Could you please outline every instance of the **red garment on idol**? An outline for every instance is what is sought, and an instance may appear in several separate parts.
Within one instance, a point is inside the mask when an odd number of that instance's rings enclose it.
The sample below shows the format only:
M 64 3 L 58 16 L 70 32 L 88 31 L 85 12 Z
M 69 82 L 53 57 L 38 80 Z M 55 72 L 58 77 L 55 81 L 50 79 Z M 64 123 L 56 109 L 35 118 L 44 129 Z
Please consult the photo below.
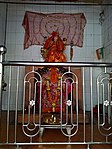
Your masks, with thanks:
M 49 50 L 48 51 L 47 56 L 45 61 L 48 62 L 66 62 L 66 58 L 63 52 L 65 50 L 65 46 L 63 42 L 59 36 L 58 36 L 56 32 L 53 32 L 51 37 L 48 38 L 45 43 L 44 48 L 45 49 Z M 56 41 L 55 42 L 54 38 L 57 37 Z

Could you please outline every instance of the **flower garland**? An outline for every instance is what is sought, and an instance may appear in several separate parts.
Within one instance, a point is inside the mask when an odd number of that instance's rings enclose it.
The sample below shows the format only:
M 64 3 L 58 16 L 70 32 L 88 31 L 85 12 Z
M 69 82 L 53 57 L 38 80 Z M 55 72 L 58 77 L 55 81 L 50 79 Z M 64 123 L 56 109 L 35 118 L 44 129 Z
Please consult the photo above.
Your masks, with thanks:
M 58 79 L 56 83 L 58 83 L 57 86 L 56 92 L 54 100 L 53 101 L 51 93 L 51 89 L 50 82 L 51 84 L 50 79 L 50 77 L 46 78 L 46 87 L 48 98 L 48 99 L 50 102 L 51 104 L 52 102 L 52 111 L 55 112 L 56 103 L 59 99 L 58 96 L 60 93 L 61 77 L 62 76 L 58 75 Z M 55 73 L 57 73 L 56 70 Z M 51 73 L 51 75 L 52 75 L 52 74 Z

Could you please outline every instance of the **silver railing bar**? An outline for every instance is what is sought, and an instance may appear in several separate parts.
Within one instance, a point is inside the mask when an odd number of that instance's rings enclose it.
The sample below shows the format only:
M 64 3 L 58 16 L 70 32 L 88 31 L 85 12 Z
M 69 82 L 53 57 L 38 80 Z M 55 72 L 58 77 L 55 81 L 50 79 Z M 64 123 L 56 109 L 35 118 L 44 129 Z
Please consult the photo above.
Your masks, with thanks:
M 102 126 L 105 125 L 105 106 L 103 105 L 103 119 Z M 105 99 L 104 94 L 105 92 L 104 85 L 103 83 L 103 104 L 104 102 Z
M 104 68 L 104 72 L 106 73 L 107 72 L 107 68 L 105 66 Z
M 1 136 L 2 132 L 1 134 L 2 125 L 1 127 L 2 115 L 2 81 L 3 69 L 2 71 L 3 68 L 1 62 L 0 65 L 0 142 L 2 138 L 2 134 Z
M 91 107 L 90 105 L 91 109 L 91 141 L 93 141 L 93 71 L 91 66 L 90 69 L 90 103 Z
M 93 145 L 97 145 L 95 144 L 99 145 L 97 144 L 102 145 L 100 144 L 104 145 L 102 144 L 109 144 L 107 145 L 112 144 L 112 142 L 74 142 L 70 141 L 72 142 L 39 142 L 25 143 L 27 142 L 21 143 L 0 143 L 0 145 L 23 145 L 21 146 L 28 145 L 88 145 L 86 144 Z
M 35 104 L 34 104 L 33 115 L 33 123 L 36 124 L 35 113 L 36 113 L 35 110 Z M 37 82 L 35 82 L 34 87 L 34 103 L 36 101 L 36 86 Z
M 100 116 L 99 111 L 100 113 L 99 106 L 100 102 L 100 98 L 99 94 L 100 96 L 99 92 L 100 94 L 99 84 L 98 77 L 97 80 L 97 93 L 98 101 L 97 99 L 98 111 L 98 115 L 97 113 L 98 119 L 98 129 L 100 133 Z
M 69 66 L 74 67 L 72 66 L 79 67 L 112 67 L 112 63 L 104 63 L 90 62 L 69 62 L 63 63 L 57 62 L 53 63 L 49 62 L 50 63 L 46 62 L 48 63 L 44 62 L 42 62 L 32 61 L 34 62 L 30 61 L 6 61 L 1 63 L 6 66 L 12 65 L 10 66 L 18 66 L 16 65 L 23 66 L 30 66 L 28 65 L 33 66 L 38 66 L 36 65 L 41 66 L 66 66 L 64 67 Z
M 83 100 L 83 112 L 84 120 L 83 124 L 84 122 L 84 127 L 83 126 L 84 132 L 84 143 L 86 139 L 85 140 L 86 136 L 86 132 L 85 134 L 86 129 L 85 128 L 86 128 L 85 119 L 85 109 L 86 111 L 85 106 L 85 68 L 83 66 L 82 71 L 82 79 L 83 93 L 83 98 L 82 96 Z
M 29 103 L 28 105 L 28 126 L 30 123 L 31 113 L 31 109 Z M 29 82 L 29 88 L 30 86 L 29 91 L 29 96 L 28 101 L 30 104 L 31 94 L 31 82 Z M 28 128 L 28 127 L 27 126 L 27 128 Z
M 11 86 L 11 82 L 12 70 L 12 66 L 10 66 L 9 75 L 9 84 L 8 97 L 8 104 L 7 117 L 7 144 L 9 140 L 9 120 L 10 106 L 10 98 Z
M 16 92 L 16 103 L 15 116 L 15 142 L 16 144 L 17 134 L 17 116 L 18 110 L 17 112 L 18 106 L 18 100 L 19 86 L 19 74 L 20 68 L 19 70 L 20 67 L 18 65 L 17 70 L 17 79 Z
M 108 112 L 107 119 L 110 126 L 111 121 L 110 120 L 111 107 L 109 105 L 107 108 L 108 111 L 107 114 Z M 108 100 L 110 103 L 111 91 L 110 82 L 109 84 L 108 82 Z

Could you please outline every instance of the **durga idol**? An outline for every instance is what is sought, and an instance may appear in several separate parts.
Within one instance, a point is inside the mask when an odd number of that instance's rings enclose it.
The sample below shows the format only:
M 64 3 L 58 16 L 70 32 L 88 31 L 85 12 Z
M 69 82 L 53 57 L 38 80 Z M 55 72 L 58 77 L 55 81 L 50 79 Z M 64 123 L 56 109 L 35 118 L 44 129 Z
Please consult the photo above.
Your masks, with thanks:
M 64 38 L 62 42 L 62 40 L 59 36 L 59 35 L 58 33 L 53 31 L 51 35 L 52 36 L 48 38 L 45 43 L 42 49 L 41 48 L 41 53 L 43 57 L 45 60 L 45 62 L 66 62 L 66 58 L 64 53 L 63 52 L 65 49 L 66 43 L 66 39 Z
M 49 67 L 48 70 L 49 71 L 42 76 L 43 80 L 42 103 L 42 111 L 45 112 L 59 112 L 60 110 L 60 80 L 62 73 L 60 68 L 54 67 Z M 46 63 L 47 62 L 66 62 L 66 57 L 64 53 L 62 52 L 65 50 L 66 44 L 66 39 L 64 38 L 63 40 L 60 38 L 58 33 L 53 31 L 51 35 L 48 39 L 46 39 L 45 43 L 42 49 L 41 48 L 41 53 Z M 63 102 L 66 99 L 64 98 Z M 63 96 L 64 97 L 64 94 Z

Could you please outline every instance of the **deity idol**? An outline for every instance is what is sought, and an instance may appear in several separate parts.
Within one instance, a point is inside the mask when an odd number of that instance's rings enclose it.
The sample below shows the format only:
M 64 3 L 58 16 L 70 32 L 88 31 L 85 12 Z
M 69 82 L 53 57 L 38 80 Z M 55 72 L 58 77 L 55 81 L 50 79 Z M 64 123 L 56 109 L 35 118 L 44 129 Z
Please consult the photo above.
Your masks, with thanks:
M 48 67 L 48 72 L 47 72 L 42 76 L 43 80 L 43 85 L 42 102 L 42 111 L 45 112 L 59 112 L 60 110 L 60 81 L 62 73 L 63 72 L 61 72 L 63 68 L 62 69 L 60 68 L 54 67 L 50 67 L 49 69 Z M 52 32 L 52 34 L 46 41 L 42 49 L 41 48 L 41 53 L 46 63 L 47 62 L 66 62 L 66 58 L 64 53 L 63 52 L 65 49 L 66 43 L 66 39 L 64 39 L 62 40 L 57 32 Z M 63 92 L 63 98 L 64 96 L 63 104 L 64 106 L 65 98 L 65 92 Z
M 64 38 L 62 42 L 62 39 L 58 36 L 60 35 L 56 32 L 52 32 L 52 33 L 51 37 L 48 38 L 45 43 L 44 46 L 41 51 L 43 54 L 42 53 L 44 60 L 45 58 L 45 62 L 66 62 L 66 58 L 64 53 L 63 52 L 65 49 L 66 43 L 66 39 Z

